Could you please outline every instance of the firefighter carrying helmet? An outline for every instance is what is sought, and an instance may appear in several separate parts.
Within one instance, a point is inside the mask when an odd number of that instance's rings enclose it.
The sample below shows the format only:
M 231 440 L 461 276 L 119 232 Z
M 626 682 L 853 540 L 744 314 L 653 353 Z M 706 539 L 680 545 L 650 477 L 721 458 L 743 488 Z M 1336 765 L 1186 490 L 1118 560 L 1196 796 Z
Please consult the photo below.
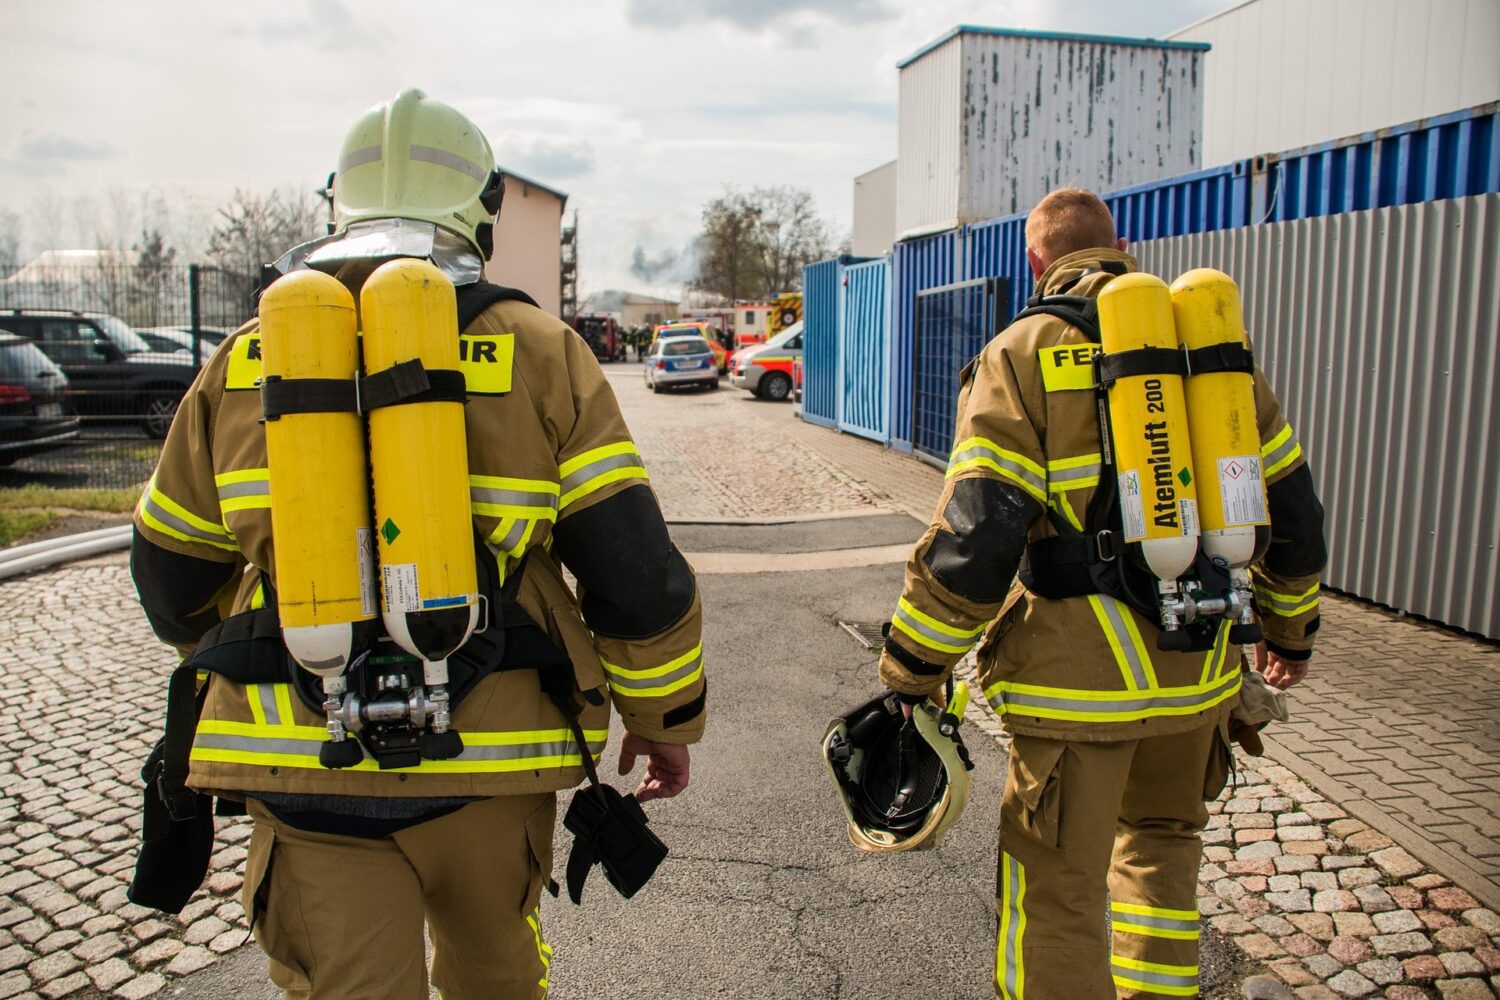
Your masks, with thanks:
M 944 710 L 926 701 L 913 707 L 910 719 L 904 717 L 898 695 L 889 692 L 830 722 L 823 741 L 824 758 L 845 813 L 851 842 L 861 850 L 881 853 L 935 848 L 961 815 L 968 799 L 970 760 L 958 730 L 968 696 L 967 685 L 959 684 Z
M 493 224 L 503 198 L 503 176 L 497 168 L 491 147 L 477 125 L 453 108 L 429 98 L 419 89 L 407 88 L 390 101 L 368 108 L 355 122 L 344 140 L 333 185 L 334 231 L 341 234 L 353 224 L 378 219 L 405 219 L 429 223 L 460 235 L 487 260 L 493 251 Z

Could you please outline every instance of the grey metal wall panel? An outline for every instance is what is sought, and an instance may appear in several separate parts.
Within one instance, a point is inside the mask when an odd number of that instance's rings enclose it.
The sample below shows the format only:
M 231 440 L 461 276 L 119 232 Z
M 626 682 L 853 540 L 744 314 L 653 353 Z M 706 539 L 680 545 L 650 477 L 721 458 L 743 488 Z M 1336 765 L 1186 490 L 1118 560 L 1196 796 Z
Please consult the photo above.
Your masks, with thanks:
M 1488 194 L 1157 240 L 1134 247 L 1143 267 L 1169 281 L 1190 267 L 1213 266 L 1232 274 L 1239 283 L 1255 348 L 1305 448 L 1327 511 L 1330 587 L 1486 636 L 1500 639 L 1500 320 L 1500 284 L 1494 279 L 1500 255 L 1500 194 Z
M 960 194 L 960 154 L 962 38 L 957 35 L 899 71 L 898 144 L 895 226 L 898 240 L 922 230 L 928 232 L 956 228 Z

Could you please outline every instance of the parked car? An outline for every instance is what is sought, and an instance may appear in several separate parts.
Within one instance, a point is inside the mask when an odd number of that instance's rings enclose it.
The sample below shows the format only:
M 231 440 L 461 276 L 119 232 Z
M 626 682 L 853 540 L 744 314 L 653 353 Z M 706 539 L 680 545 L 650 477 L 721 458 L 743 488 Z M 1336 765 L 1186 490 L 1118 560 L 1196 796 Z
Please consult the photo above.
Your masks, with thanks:
M 715 356 L 718 371 L 722 374 L 728 371 L 728 351 L 723 342 L 723 335 L 719 328 L 703 322 L 675 322 L 656 326 L 653 332 L 652 349 L 659 339 L 674 337 L 698 337 L 708 343 Z
M 160 326 L 162 327 L 137 328 L 135 332 L 150 345 L 153 350 L 162 353 L 171 353 L 179 350 L 193 353 L 194 335 L 190 326 Z M 200 356 L 205 361 L 232 330 L 216 327 L 200 327 L 197 334 L 201 339 Z
M 801 359 L 803 352 L 803 322 L 798 321 L 764 344 L 744 348 L 736 352 L 730 367 L 730 384 L 745 389 L 762 398 L 775 401 L 786 400 L 791 396 L 796 380 L 793 368 L 794 361 Z
M 116 317 L 106 314 L 27 309 L 0 310 L 0 326 L 36 344 L 68 376 L 68 397 L 78 414 L 136 420 L 151 437 L 164 438 L 181 399 L 197 373 L 189 354 L 156 352 L 134 329 Z
M 625 361 L 625 345 L 622 327 L 611 313 L 579 313 L 574 319 L 572 325 L 600 361 Z
M 669 385 L 702 385 L 711 390 L 718 388 L 719 378 L 711 343 L 700 337 L 671 336 L 660 339 L 653 345 L 644 362 L 645 382 L 657 394 Z
M 19 458 L 64 446 L 80 435 L 80 420 L 71 410 L 65 396 L 68 381 L 65 374 L 30 341 L 0 329 L 0 466 L 8 465 Z

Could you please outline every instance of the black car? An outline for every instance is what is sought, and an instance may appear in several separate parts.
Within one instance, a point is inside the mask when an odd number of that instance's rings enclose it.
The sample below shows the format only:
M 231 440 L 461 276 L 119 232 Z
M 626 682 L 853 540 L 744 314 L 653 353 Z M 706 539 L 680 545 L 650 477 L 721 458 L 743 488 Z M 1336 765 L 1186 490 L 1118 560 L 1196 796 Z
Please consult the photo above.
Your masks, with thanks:
M 80 435 L 80 420 L 73 414 L 65 396 L 68 381 L 64 373 L 31 342 L 0 329 L 0 466 L 8 465 L 19 458 L 64 446 Z
M 191 356 L 184 352 L 158 353 L 126 323 L 108 314 L 25 309 L 0 310 L 0 326 L 34 343 L 65 372 L 70 384 L 68 396 L 79 414 L 110 418 L 126 417 L 136 420 L 151 437 L 164 439 L 178 404 L 196 375 Z

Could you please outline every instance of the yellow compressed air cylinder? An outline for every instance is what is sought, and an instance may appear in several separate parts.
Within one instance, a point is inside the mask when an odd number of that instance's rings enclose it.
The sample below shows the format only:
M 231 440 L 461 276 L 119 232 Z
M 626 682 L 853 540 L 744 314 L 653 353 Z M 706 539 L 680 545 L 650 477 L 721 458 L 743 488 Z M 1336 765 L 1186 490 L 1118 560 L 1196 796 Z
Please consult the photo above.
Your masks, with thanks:
M 382 615 L 388 634 L 407 651 L 427 661 L 441 661 L 465 642 L 478 621 L 475 545 L 470 507 L 464 405 L 458 401 L 421 401 L 376 408 L 367 413 L 381 577 Z M 413 359 L 429 372 L 460 370 L 455 288 L 436 267 L 425 261 L 404 258 L 382 265 L 366 280 L 361 293 L 364 365 L 367 379 Z
M 1174 581 L 1192 565 L 1198 546 L 1197 498 L 1182 377 L 1174 373 L 1120 376 L 1107 390 L 1113 454 L 1118 480 L 1125 541 L 1140 544 L 1142 554 L 1153 575 L 1163 581 Z M 1108 355 L 1143 349 L 1178 351 L 1170 294 L 1166 284 L 1152 274 L 1132 273 L 1112 279 L 1097 299 L 1102 353 Z
M 377 610 L 363 419 L 356 411 L 287 413 L 265 422 L 277 602 L 284 639 L 291 654 L 307 670 L 325 676 L 340 675 L 353 655 L 354 623 L 374 620 Z M 265 381 L 308 379 L 355 381 L 360 365 L 356 314 L 352 295 L 338 280 L 317 271 L 298 271 L 280 278 L 265 292 L 260 304 L 260 346 Z
M 1186 402 L 1191 434 L 1193 466 L 1200 476 L 1198 483 L 1203 553 L 1228 570 L 1247 566 L 1253 557 L 1257 525 L 1269 525 L 1267 498 L 1261 468 L 1253 375 L 1244 372 L 1223 371 L 1190 374 L 1186 382 Z M 1214 269 L 1202 268 L 1185 272 L 1170 286 L 1174 318 L 1180 343 L 1190 351 L 1222 344 L 1247 346 L 1238 287 L 1230 276 Z

